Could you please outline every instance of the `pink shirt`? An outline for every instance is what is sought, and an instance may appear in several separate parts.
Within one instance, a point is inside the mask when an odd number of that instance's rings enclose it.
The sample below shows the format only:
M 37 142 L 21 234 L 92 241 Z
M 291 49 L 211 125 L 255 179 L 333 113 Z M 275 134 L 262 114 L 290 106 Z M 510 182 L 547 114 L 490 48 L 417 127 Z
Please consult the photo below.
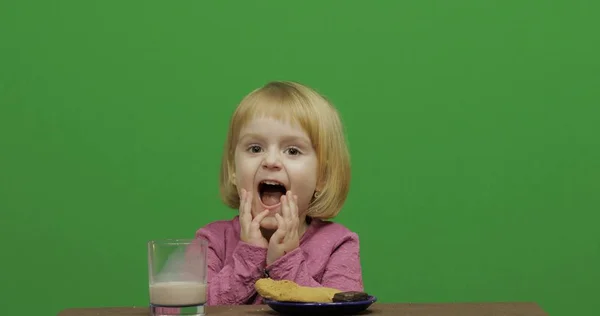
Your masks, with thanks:
M 277 280 L 284 279 L 291 280 L 303 286 L 322 286 L 335 288 L 344 291 L 363 291 L 363 285 L 359 251 L 359 240 L 357 234 L 352 232 L 342 225 L 337 223 L 313 219 L 300 241 L 300 247 L 288 253 L 266 268 L 266 259 L 267 249 L 250 245 L 240 240 L 240 227 L 238 215 L 231 220 L 213 222 L 198 230 L 195 237 L 206 239 L 209 244 L 208 255 L 208 284 L 207 305 L 225 305 L 258 304 L 262 303 L 262 299 L 257 293 L 254 287 L 255 281 L 265 276 L 265 267 L 271 278 Z

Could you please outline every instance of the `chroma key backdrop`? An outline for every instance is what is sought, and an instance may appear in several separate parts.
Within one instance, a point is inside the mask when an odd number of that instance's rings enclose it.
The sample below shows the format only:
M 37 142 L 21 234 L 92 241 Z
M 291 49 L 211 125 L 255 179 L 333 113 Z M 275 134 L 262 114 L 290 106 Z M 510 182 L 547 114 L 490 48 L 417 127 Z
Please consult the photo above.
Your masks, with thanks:
M 338 107 L 345 125 L 352 158 L 352 190 L 337 220 L 360 235 L 365 291 L 377 296 L 380 302 L 457 302 L 534 301 L 551 315 L 594 315 L 600 308 L 600 182 L 600 2 L 591 0 L 523 1 L 430 0 L 408 1 L 30 1 L 0 1 L 0 283 L 0 308 L 5 315 L 28 311 L 51 316 L 68 307 L 145 306 L 148 302 L 146 241 L 153 239 L 193 237 L 196 230 L 209 222 L 237 215 L 218 199 L 218 172 L 229 116 L 244 95 L 271 80 L 293 80 L 307 84 L 327 96 Z

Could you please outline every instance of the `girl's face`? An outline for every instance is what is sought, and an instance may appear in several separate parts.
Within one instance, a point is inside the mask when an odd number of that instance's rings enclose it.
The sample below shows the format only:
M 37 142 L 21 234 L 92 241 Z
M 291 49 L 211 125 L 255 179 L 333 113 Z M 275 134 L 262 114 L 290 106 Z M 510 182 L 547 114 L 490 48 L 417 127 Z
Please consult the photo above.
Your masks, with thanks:
M 308 207 L 317 186 L 317 172 L 318 164 L 317 157 L 310 139 L 305 131 L 299 126 L 266 117 L 251 119 L 240 132 L 235 152 L 235 181 L 241 197 L 241 188 L 253 195 L 252 212 L 253 217 L 264 210 L 269 209 L 271 213 L 260 223 L 263 229 L 272 230 L 277 229 L 277 222 L 274 215 L 278 213 L 282 216 L 280 198 L 287 191 L 291 190 L 293 194 L 298 196 L 298 211 L 301 222 L 305 218 Z

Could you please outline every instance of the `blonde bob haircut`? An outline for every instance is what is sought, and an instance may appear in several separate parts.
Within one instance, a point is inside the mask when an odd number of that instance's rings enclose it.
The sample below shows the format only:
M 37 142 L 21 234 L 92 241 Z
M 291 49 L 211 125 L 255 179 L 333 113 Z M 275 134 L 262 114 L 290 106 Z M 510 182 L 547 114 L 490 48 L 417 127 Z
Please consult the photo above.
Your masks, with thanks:
M 348 195 L 351 175 L 350 159 L 343 128 L 338 112 L 328 100 L 312 89 L 299 83 L 286 81 L 275 81 L 253 91 L 243 98 L 231 118 L 221 163 L 220 186 L 220 195 L 224 203 L 231 208 L 238 209 L 240 205 L 240 199 L 235 182 L 235 173 L 234 156 L 240 132 L 246 123 L 257 117 L 268 117 L 301 126 L 309 136 L 313 146 L 318 160 L 317 179 L 317 189 L 309 205 L 306 215 L 313 218 L 326 219 L 334 218 L 340 211 Z

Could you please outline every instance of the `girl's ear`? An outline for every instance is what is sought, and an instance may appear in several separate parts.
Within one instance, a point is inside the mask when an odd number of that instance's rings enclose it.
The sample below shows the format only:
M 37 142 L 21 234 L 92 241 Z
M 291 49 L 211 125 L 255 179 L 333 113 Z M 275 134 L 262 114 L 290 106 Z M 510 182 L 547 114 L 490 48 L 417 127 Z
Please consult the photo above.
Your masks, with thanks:
M 320 180 L 319 180 L 315 188 L 314 196 L 317 197 L 323 189 L 324 185 L 324 181 Z
M 235 187 L 236 185 L 236 174 L 234 166 L 230 163 L 232 162 L 228 162 L 228 166 L 227 167 L 229 176 L 229 180 Z
M 319 177 L 318 181 L 317 182 L 315 190 L 318 191 L 323 191 L 323 190 L 325 186 L 325 181 L 324 177 Z

